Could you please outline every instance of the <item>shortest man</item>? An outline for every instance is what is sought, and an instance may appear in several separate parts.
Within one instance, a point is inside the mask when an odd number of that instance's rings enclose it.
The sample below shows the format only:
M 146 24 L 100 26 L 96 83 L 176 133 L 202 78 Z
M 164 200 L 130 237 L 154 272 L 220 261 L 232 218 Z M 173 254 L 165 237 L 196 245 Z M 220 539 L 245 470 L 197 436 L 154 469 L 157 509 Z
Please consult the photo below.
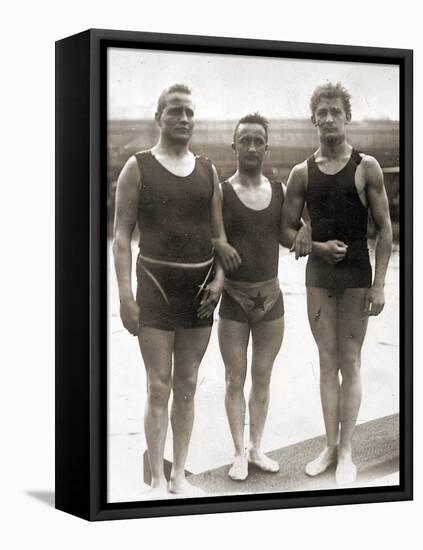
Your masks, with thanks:
M 284 328 L 284 305 L 278 279 L 278 267 L 281 215 L 284 196 L 282 184 L 270 182 L 261 172 L 268 147 L 268 121 L 257 113 L 242 118 L 236 125 L 232 146 L 236 154 L 237 172 L 221 185 L 224 223 L 228 241 L 238 252 L 241 258 L 241 265 L 226 276 L 220 308 L 219 343 L 226 371 L 226 383 L 225 406 L 236 453 L 228 476 L 234 480 L 244 480 L 248 475 L 248 464 L 252 464 L 265 472 L 274 473 L 279 472 L 279 464 L 265 455 L 261 449 L 261 441 L 269 404 L 269 387 L 273 365 L 282 343 Z M 244 432 L 246 409 L 244 386 L 247 370 L 247 350 L 250 334 L 252 338 L 252 362 L 251 367 L 252 385 L 249 401 L 250 441 L 248 449 L 244 448 Z M 311 237 L 307 228 L 300 230 L 294 244 L 297 255 L 307 254 L 311 248 Z

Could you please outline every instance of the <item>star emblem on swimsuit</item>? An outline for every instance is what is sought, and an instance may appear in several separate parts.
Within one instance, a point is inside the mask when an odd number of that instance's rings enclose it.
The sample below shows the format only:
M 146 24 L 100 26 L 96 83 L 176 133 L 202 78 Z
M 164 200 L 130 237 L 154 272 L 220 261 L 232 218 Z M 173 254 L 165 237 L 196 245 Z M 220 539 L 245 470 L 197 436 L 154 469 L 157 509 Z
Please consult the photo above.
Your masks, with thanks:
M 262 296 L 260 291 L 258 291 L 257 296 L 253 297 L 251 297 L 251 299 L 254 303 L 254 305 L 252 309 L 253 311 L 261 309 L 262 311 L 266 311 L 265 310 L 264 304 L 267 297 L 268 296 Z

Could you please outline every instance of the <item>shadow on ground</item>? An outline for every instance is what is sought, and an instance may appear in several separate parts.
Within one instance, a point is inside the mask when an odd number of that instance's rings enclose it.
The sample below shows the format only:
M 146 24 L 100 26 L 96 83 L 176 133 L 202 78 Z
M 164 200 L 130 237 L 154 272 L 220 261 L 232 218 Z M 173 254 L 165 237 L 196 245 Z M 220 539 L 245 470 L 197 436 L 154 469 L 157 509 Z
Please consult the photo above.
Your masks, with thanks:
M 53 491 L 41 491 L 29 490 L 31 491 L 26 491 L 26 494 L 31 497 L 37 500 L 50 507 L 54 507 L 55 505 L 55 492 Z

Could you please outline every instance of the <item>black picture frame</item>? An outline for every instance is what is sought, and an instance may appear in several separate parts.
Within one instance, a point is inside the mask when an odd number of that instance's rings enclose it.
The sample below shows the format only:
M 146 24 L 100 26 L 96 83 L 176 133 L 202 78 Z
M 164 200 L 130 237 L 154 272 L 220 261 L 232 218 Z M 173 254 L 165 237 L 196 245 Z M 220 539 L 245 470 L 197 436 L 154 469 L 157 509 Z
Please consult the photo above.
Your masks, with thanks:
M 412 499 L 413 411 L 412 338 L 413 258 L 412 211 L 413 189 L 413 50 L 270 41 L 91 29 L 56 42 L 56 372 L 56 508 L 91 521 L 100 520 L 317 506 L 408 500 Z M 107 190 L 104 184 L 107 177 L 106 53 L 109 47 L 132 48 L 321 60 L 347 61 L 398 65 L 400 70 L 400 179 L 401 193 L 400 216 L 400 321 L 400 484 L 396 486 L 323 491 L 263 494 L 163 501 L 107 504 L 106 498 L 107 332 L 107 248 Z

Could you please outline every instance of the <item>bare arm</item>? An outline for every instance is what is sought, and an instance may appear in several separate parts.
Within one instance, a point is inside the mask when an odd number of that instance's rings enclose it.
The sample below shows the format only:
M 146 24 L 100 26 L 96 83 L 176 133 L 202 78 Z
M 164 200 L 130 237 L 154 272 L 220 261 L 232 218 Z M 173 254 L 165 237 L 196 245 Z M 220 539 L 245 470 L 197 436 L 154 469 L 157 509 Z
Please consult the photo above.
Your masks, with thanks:
M 120 310 L 122 321 L 126 329 L 134 335 L 138 334 L 138 307 L 133 296 L 131 281 L 132 256 L 131 249 L 131 239 L 137 218 L 140 182 L 140 175 L 135 157 L 131 157 L 127 162 L 119 175 L 116 193 L 116 205 L 114 225 L 114 231 L 113 252 L 121 305 Z
M 219 185 L 219 179 L 215 168 L 213 165 L 214 183 L 214 190 L 211 207 L 212 237 L 213 245 L 218 254 L 223 267 L 225 271 L 231 271 L 236 269 L 241 263 L 241 259 L 237 251 L 228 243 L 223 222 L 222 209 L 222 200 Z
M 282 209 L 280 241 L 282 245 L 290 249 L 294 244 L 298 231 L 302 225 L 301 218 L 305 203 L 306 177 L 306 168 L 303 163 L 294 167 L 289 176 L 283 205 Z
M 301 257 L 306 256 L 311 253 L 312 249 L 312 239 L 310 222 L 307 214 L 307 217 L 304 216 L 306 210 L 306 206 L 303 211 L 303 216 L 300 220 L 300 226 L 296 233 L 296 236 L 294 240 L 292 245 L 289 250 L 291 252 L 295 252 L 295 258 L 296 260 Z M 286 187 L 282 182 L 282 191 L 285 202 L 286 192 Z M 280 243 L 283 245 L 280 235 Z
M 223 222 L 222 211 L 222 192 L 218 180 L 218 174 L 213 166 L 214 180 L 214 192 L 212 202 L 212 239 L 214 247 L 218 253 L 215 259 L 215 277 L 206 287 L 199 307 L 197 313 L 200 318 L 209 317 L 213 312 L 220 298 L 223 289 L 225 277 L 225 271 L 222 260 L 225 256 L 225 251 L 231 255 L 227 261 L 227 265 L 226 270 L 231 271 L 233 265 L 239 265 L 240 259 L 236 250 L 228 244 Z
M 378 315 L 382 310 L 384 306 L 384 286 L 387 269 L 392 249 L 392 230 L 389 211 L 389 205 L 383 181 L 383 174 L 380 166 L 376 159 L 370 156 L 365 156 L 362 161 L 363 168 L 365 172 L 366 186 L 366 195 L 369 207 L 377 232 L 377 237 L 375 253 L 375 272 L 373 284 L 368 294 L 366 308 L 369 315 Z
M 211 316 L 218 303 L 224 286 L 225 273 L 218 256 L 215 259 L 215 278 L 206 287 L 201 300 L 200 305 L 197 311 L 198 317 L 202 318 Z

